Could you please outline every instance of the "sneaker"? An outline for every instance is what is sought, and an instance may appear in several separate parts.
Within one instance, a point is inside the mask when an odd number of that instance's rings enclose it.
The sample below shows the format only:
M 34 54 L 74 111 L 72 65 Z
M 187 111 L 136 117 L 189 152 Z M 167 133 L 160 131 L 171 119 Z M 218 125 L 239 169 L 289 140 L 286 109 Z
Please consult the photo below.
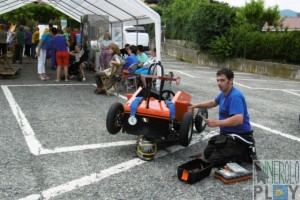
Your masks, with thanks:
M 54 81 L 58 83 L 58 82 L 61 80 L 57 79 Z
M 65 79 L 65 82 L 68 82 L 68 79 Z
M 86 78 L 84 77 L 83 76 L 82 81 L 86 81 Z

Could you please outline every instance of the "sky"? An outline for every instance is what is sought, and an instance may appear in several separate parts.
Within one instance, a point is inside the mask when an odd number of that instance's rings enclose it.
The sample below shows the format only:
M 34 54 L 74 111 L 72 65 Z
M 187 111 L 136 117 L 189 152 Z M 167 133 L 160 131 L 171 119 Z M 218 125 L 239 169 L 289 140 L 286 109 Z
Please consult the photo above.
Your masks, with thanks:
M 279 6 L 279 10 L 288 9 L 295 11 L 300 13 L 300 1 L 298 0 L 264 0 L 265 4 L 265 7 L 268 7 L 277 5 Z M 250 2 L 250 0 L 217 0 L 220 1 L 225 2 L 229 4 L 230 5 L 239 7 L 245 5 L 246 2 Z

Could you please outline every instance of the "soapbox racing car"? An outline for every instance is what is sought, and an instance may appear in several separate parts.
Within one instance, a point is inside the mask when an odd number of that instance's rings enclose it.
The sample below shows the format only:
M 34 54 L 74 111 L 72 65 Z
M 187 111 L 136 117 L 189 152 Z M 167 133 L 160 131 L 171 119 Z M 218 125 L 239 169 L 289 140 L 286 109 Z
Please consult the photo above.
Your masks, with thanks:
M 208 116 L 207 110 L 199 109 L 195 115 L 194 110 L 190 108 L 191 95 L 183 91 L 179 91 L 175 94 L 170 90 L 163 90 L 165 81 L 176 81 L 176 85 L 180 83 L 180 78 L 171 78 L 162 76 L 144 75 L 139 75 L 146 79 L 146 88 L 141 87 L 132 94 L 127 94 L 127 101 L 124 105 L 119 102 L 116 102 L 111 105 L 108 111 L 106 119 L 106 128 L 110 134 L 117 134 L 120 130 L 124 133 L 140 136 L 151 139 L 155 141 L 163 141 L 178 140 L 181 145 L 185 147 L 189 145 L 192 138 L 194 125 L 197 132 L 201 132 L 206 128 L 205 120 Z M 161 80 L 160 84 L 160 88 L 158 93 L 151 91 L 153 78 Z M 161 74 L 163 74 L 163 67 L 161 66 Z

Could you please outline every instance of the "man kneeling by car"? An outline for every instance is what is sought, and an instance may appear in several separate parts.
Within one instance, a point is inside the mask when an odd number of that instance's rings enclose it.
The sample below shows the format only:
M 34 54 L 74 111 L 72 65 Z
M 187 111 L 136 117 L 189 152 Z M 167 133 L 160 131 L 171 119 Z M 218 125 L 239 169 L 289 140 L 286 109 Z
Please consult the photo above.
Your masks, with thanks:
M 204 155 L 209 162 L 216 166 L 222 166 L 229 162 L 235 162 L 239 163 L 244 162 L 252 162 L 253 157 L 256 158 L 253 132 L 250 124 L 250 120 L 244 95 L 237 89 L 233 85 L 234 73 L 230 69 L 224 68 L 218 71 L 216 75 L 217 83 L 221 93 L 214 99 L 194 104 L 191 104 L 191 108 L 201 108 L 206 109 L 215 107 L 219 105 L 219 120 L 209 119 L 204 120 L 209 127 L 220 127 L 220 134 L 215 136 L 210 139 L 207 146 L 204 151 Z

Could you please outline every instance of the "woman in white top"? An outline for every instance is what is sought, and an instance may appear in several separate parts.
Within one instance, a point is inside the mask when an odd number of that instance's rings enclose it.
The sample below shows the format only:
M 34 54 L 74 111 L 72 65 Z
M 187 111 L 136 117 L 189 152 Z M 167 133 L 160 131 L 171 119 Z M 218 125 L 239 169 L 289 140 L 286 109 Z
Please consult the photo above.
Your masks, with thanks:
M 77 44 L 75 47 L 75 51 L 70 52 L 70 56 L 71 55 L 75 56 L 75 62 L 79 62 L 80 61 L 80 57 L 84 54 L 84 50 L 80 50 L 80 48 Z M 86 68 L 86 64 L 85 62 L 81 62 L 79 65 L 80 73 L 82 77 L 82 81 L 86 81 L 84 69 Z
M 96 94 L 105 94 L 106 92 L 106 91 L 103 86 L 103 83 L 101 78 L 105 78 L 109 77 L 113 75 L 117 77 L 120 77 L 122 73 L 122 67 L 125 63 L 125 62 L 121 57 L 120 49 L 119 48 L 117 44 L 110 44 L 109 47 L 109 53 L 111 56 L 111 60 L 109 63 L 109 68 L 105 69 L 106 70 L 96 72 L 95 74 L 95 78 L 97 86 L 97 89 L 93 92 Z

